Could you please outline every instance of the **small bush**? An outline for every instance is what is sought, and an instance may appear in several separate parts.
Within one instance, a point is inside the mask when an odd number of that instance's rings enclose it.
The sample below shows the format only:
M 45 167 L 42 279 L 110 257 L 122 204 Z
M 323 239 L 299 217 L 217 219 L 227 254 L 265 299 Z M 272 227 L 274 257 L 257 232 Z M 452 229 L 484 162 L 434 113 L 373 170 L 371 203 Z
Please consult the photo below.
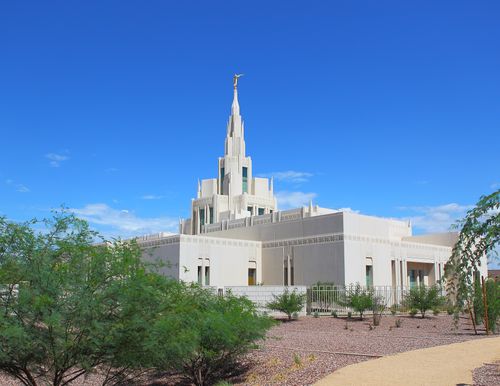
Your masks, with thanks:
M 421 286 L 411 288 L 409 293 L 405 297 L 405 302 L 410 309 L 414 309 L 419 310 L 423 319 L 427 310 L 439 307 L 441 305 L 444 303 L 444 298 L 439 295 L 439 289 L 436 285 L 429 287 L 423 285 L 419 285 Z
M 500 281 L 494 281 L 493 279 L 489 279 L 485 281 L 485 283 L 487 296 L 488 308 L 489 327 L 492 332 L 497 332 L 500 322 Z
M 286 288 L 283 294 L 279 295 L 273 295 L 274 299 L 273 301 L 268 303 L 266 307 L 272 310 L 282 312 L 286 314 L 290 321 L 294 312 L 300 312 L 305 304 L 306 298 L 306 294 L 298 294 L 295 290 L 291 292 Z
M 412 308 L 407 312 L 411 315 L 410 316 L 414 317 L 418 312 L 418 310 L 414 308 Z
M 344 306 L 348 307 L 359 313 L 361 319 L 363 319 L 363 314 L 365 311 L 373 308 L 374 301 L 373 292 L 371 289 L 363 289 L 359 283 L 349 287 L 346 291 L 344 298 L 339 300 L 339 303 Z
M 334 309 L 331 313 L 331 314 L 334 318 L 338 318 L 338 315 L 336 311 Z
M 386 308 L 386 304 L 384 302 L 382 297 L 376 296 L 372 296 L 372 300 L 373 322 L 374 326 L 376 326 L 380 325 L 380 322 L 383 314 Z
M 351 319 L 352 315 L 352 313 L 350 310 L 347 314 L 348 319 Z
M 302 364 L 302 360 L 300 356 L 296 353 L 294 353 L 294 362 L 296 366 L 301 366 Z
M 395 305 L 393 305 L 390 307 L 390 311 L 393 316 L 395 316 L 397 312 L 397 305 L 393 304 Z
M 319 318 L 319 314 L 318 311 L 316 311 L 313 313 L 313 317 L 315 318 Z
M 434 316 L 438 316 L 440 314 L 440 310 L 437 308 L 433 308 L 433 314 Z
M 396 328 L 400 328 L 402 324 L 402 320 L 398 318 L 398 319 L 395 320 L 395 326 Z

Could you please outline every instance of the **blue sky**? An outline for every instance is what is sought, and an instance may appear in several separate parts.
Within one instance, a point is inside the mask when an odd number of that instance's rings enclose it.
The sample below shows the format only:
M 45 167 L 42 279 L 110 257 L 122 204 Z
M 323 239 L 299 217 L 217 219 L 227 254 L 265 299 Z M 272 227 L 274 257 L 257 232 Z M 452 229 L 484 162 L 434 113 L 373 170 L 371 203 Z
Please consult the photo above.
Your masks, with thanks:
M 247 150 L 254 162 L 254 174 L 273 175 L 281 208 L 299 206 L 312 200 L 323 207 L 351 208 L 365 214 L 412 219 L 416 233 L 445 230 L 483 195 L 500 188 L 500 2 L 417 1 L 248 2 L 212 2 L 120 1 L 1 2 L 0 7 L 0 129 L 2 148 L 0 155 L 0 213 L 14 220 L 46 216 L 49 210 L 63 204 L 92 221 L 93 225 L 107 234 L 126 236 L 146 232 L 175 231 L 179 217 L 187 217 L 198 179 L 215 177 L 217 156 L 221 156 L 232 95 L 232 73 L 246 73 L 239 84 L 240 104 L 246 128 Z

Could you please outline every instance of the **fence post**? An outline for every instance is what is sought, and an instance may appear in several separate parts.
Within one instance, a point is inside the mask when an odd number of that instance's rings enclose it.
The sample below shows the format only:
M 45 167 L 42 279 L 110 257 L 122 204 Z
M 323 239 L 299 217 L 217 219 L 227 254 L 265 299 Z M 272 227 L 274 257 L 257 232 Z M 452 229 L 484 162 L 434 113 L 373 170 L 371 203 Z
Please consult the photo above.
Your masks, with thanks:
M 312 293 L 312 289 L 310 286 L 306 291 L 306 314 L 309 315 L 311 314 Z

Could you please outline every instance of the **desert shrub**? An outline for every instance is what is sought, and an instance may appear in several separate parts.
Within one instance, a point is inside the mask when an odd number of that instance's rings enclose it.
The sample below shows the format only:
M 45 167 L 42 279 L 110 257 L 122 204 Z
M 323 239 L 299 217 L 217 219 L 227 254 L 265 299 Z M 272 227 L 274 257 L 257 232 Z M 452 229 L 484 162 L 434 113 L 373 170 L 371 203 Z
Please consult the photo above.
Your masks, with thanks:
M 433 314 L 434 316 L 438 316 L 440 313 L 440 309 L 436 307 L 432 309 Z
M 402 324 L 402 320 L 398 318 L 398 319 L 395 320 L 395 326 L 396 328 L 400 328 Z
M 411 308 L 408 312 L 410 316 L 414 317 L 418 312 L 418 310 L 414 308 Z
M 443 304 L 445 300 L 439 293 L 439 288 L 436 286 L 432 286 L 428 287 L 424 285 L 422 285 L 411 288 L 409 293 L 406 295 L 404 300 L 406 304 L 410 309 L 419 310 L 423 319 L 427 310 L 432 309 L 438 307 Z
M 374 326 L 378 326 L 380 323 L 381 318 L 386 307 L 386 304 L 381 296 L 372 296 L 372 300 L 373 322 Z
M 338 318 L 338 315 L 336 311 L 334 309 L 331 313 L 331 314 L 334 318 Z
M 155 367 L 162 370 L 179 372 L 197 386 L 207 385 L 231 375 L 238 369 L 238 359 L 255 346 L 255 342 L 264 338 L 266 332 L 274 323 L 269 317 L 259 316 L 254 304 L 249 299 L 228 294 L 223 297 L 218 296 L 207 290 L 193 285 L 186 288 L 181 301 L 178 301 L 173 310 L 161 317 L 153 327 L 153 332 L 148 343 L 158 354 L 156 360 Z
M 274 300 L 267 304 L 267 308 L 271 310 L 276 311 L 282 312 L 286 314 L 290 321 L 294 312 L 300 312 L 302 309 L 306 301 L 306 294 L 300 294 L 295 291 L 290 292 L 288 288 L 286 288 L 282 295 L 273 295 Z
M 359 313 L 361 319 L 363 319 L 363 315 L 365 311 L 373 308 L 373 291 L 370 289 L 363 289 L 358 282 L 358 284 L 351 286 L 347 289 L 343 298 L 338 301 L 342 305 L 350 308 Z
M 394 316 L 396 315 L 398 307 L 396 304 L 392 304 L 394 305 L 391 305 L 390 310 L 391 314 Z
M 313 313 L 313 317 L 315 318 L 319 318 L 319 314 L 318 311 L 316 311 Z
M 347 313 L 347 318 L 350 319 L 351 319 L 352 315 L 352 313 L 353 312 L 349 311 Z
M 488 309 L 488 314 L 489 328 L 491 332 L 496 332 L 499 326 L 498 325 L 500 321 L 500 281 L 495 282 L 493 279 L 489 279 L 485 281 L 486 297 Z

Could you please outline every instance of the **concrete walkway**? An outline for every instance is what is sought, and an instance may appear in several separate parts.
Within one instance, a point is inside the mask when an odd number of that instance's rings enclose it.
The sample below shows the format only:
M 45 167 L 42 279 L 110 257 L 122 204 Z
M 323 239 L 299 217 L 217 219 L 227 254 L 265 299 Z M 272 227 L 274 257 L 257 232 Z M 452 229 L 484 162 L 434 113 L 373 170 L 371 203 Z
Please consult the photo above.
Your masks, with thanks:
M 315 386 L 355 386 L 359 385 L 368 386 L 398 386 L 403 385 L 407 386 L 436 385 L 443 386 L 450 385 L 472 384 L 472 371 L 486 363 L 490 363 L 500 360 L 500 337 L 473 340 L 465 342 L 410 351 L 360 363 L 347 366 L 338 370 L 317 382 Z

